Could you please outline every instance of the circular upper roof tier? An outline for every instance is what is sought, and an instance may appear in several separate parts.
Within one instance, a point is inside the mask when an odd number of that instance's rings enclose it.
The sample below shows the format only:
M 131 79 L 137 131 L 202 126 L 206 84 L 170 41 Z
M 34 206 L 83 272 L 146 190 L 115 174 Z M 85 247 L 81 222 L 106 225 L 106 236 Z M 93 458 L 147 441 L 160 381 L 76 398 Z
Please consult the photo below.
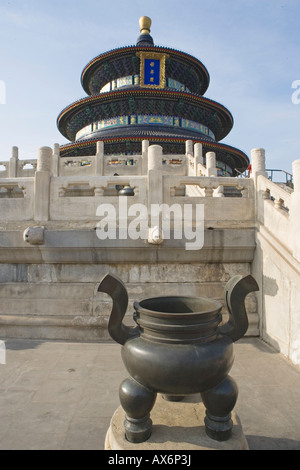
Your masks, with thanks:
M 70 105 L 63 110 L 58 117 L 57 124 L 59 131 L 69 140 L 74 141 L 78 132 L 86 126 L 96 121 L 113 117 L 134 114 L 140 114 L 174 116 L 195 121 L 207 126 L 213 133 L 217 141 L 222 140 L 231 130 L 233 126 L 233 118 L 230 112 L 222 105 L 212 100 L 196 95 L 189 93 L 177 91 L 172 91 L 164 89 L 152 89 L 128 88 L 125 90 L 117 90 L 90 97 L 84 98 Z
M 140 36 L 142 45 L 123 47 L 109 51 L 98 56 L 88 63 L 84 69 L 81 76 L 81 81 L 83 88 L 88 95 L 95 95 L 99 93 L 103 86 L 112 81 L 125 76 L 140 74 L 140 64 L 139 53 L 144 52 L 158 53 L 166 55 L 165 70 L 166 77 L 173 79 L 183 84 L 193 93 L 203 95 L 207 90 L 209 83 L 209 75 L 207 70 L 203 64 L 197 59 L 190 55 L 180 51 L 169 48 L 157 46 L 152 46 L 148 41 L 144 41 L 149 35 L 145 34 Z

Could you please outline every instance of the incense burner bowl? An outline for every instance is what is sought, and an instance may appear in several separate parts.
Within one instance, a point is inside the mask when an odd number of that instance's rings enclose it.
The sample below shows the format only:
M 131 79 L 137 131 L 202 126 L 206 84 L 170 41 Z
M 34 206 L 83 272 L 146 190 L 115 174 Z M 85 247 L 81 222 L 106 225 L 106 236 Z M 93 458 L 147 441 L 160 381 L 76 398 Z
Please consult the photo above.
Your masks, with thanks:
M 244 335 L 248 327 L 248 322 L 244 301 L 247 294 L 258 289 L 257 283 L 252 276 L 235 276 L 226 284 L 224 293 L 229 315 L 228 323 L 222 324 L 222 306 L 220 302 L 202 297 L 176 296 L 156 297 L 134 302 L 134 312 L 133 316 L 136 326 L 131 328 L 123 324 L 123 320 L 128 304 L 127 290 L 121 280 L 109 274 L 104 277 L 99 286 L 98 291 L 105 292 L 112 297 L 113 304 L 108 327 L 109 335 L 122 346 L 122 359 L 130 376 L 121 383 L 119 391 L 120 402 L 126 414 L 124 425 L 127 441 L 139 443 L 147 440 L 151 436 L 152 422 L 149 416 L 159 392 L 166 400 L 178 401 L 191 394 L 200 393 L 204 405 L 206 409 L 205 428 L 207 435 L 213 439 L 221 441 L 229 439 L 232 429 L 231 413 L 237 400 L 238 390 L 236 382 L 228 375 L 234 360 L 233 343 Z

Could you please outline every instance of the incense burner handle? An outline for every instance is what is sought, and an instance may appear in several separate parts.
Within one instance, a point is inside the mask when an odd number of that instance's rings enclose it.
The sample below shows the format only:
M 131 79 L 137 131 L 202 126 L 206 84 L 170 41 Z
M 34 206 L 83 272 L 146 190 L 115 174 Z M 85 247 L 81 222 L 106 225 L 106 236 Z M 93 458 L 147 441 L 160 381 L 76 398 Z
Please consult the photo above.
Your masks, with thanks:
M 104 292 L 111 296 L 113 303 L 108 325 L 108 332 L 113 339 L 120 344 L 124 345 L 126 341 L 139 335 L 139 327 L 129 327 L 123 324 L 122 322 L 126 312 L 128 304 L 128 296 L 126 288 L 120 279 L 113 275 L 107 274 L 100 283 L 98 287 L 98 292 Z
M 248 319 L 245 307 L 245 297 L 251 292 L 260 290 L 256 281 L 251 275 L 241 276 L 243 275 L 236 275 L 229 280 L 225 287 L 224 292 L 225 300 L 229 314 L 229 318 L 228 322 L 218 328 L 219 333 L 229 336 L 232 340 L 234 342 L 244 336 L 248 328 Z

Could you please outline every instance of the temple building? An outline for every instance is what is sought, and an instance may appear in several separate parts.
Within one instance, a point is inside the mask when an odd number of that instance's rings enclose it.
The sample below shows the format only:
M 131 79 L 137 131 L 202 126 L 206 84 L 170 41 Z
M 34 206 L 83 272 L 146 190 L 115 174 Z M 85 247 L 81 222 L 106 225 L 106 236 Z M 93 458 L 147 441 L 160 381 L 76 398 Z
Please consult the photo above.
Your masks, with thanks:
M 146 139 L 152 144 L 160 144 L 166 154 L 184 154 L 186 140 L 202 144 L 205 158 L 205 152 L 215 152 L 218 172 L 219 176 L 234 176 L 239 173 L 243 173 L 249 164 L 248 157 L 239 149 L 220 143 L 233 128 L 233 116 L 223 105 L 203 96 L 209 85 L 209 75 L 207 69 L 198 59 L 181 51 L 155 45 L 150 33 L 151 19 L 143 16 L 140 20 L 141 33 L 137 40 L 136 45 L 118 48 L 102 54 L 90 61 L 84 69 L 81 76 L 81 84 L 88 96 L 66 107 L 59 115 L 57 121 L 58 128 L 64 137 L 72 142 L 61 147 L 61 156 L 95 155 L 96 151 L 96 141 L 103 141 L 105 145 L 105 153 L 117 155 L 134 155 L 140 153 L 141 142 Z

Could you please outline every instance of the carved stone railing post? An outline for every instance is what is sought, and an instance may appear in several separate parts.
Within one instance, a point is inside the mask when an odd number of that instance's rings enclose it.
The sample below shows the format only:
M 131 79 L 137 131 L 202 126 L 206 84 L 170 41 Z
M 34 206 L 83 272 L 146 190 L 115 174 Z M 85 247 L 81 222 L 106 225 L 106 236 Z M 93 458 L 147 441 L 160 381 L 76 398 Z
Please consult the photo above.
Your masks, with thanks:
M 100 141 L 98 141 L 96 145 L 97 145 L 96 150 L 96 159 L 95 170 L 95 174 L 98 175 L 102 176 L 104 173 L 104 142 Z
M 59 168 L 60 150 L 60 145 L 57 143 L 55 143 L 53 147 L 52 167 L 52 173 L 55 177 L 59 176 Z
M 185 175 L 186 174 L 190 176 L 195 176 L 196 174 L 196 168 L 194 156 L 194 150 L 193 143 L 191 140 L 187 140 L 185 144 L 185 151 L 186 171 Z
M 149 146 L 148 153 L 148 184 L 147 188 L 148 196 L 148 214 L 153 215 L 152 209 L 153 205 L 162 204 L 163 200 L 163 187 L 162 164 L 162 147 L 158 145 Z M 160 225 L 159 218 L 159 213 L 156 218 L 154 215 L 155 220 L 153 220 L 149 221 L 150 232 L 155 227 Z
M 35 174 L 34 193 L 34 219 L 40 221 L 45 221 L 49 220 L 50 192 L 50 182 L 52 162 L 52 149 L 49 147 L 41 147 L 39 150 L 37 162 L 37 170 Z
M 194 146 L 194 150 L 195 166 L 196 176 L 200 176 L 201 174 L 200 170 L 199 169 L 199 165 L 203 165 L 203 151 L 202 144 L 200 143 L 196 143 Z
M 162 147 L 158 145 L 149 146 L 148 153 L 148 202 L 150 205 L 155 203 L 160 204 L 163 202 L 163 196 L 162 173 Z
M 149 141 L 147 140 L 143 140 L 142 143 L 142 168 L 141 172 L 143 176 L 144 175 L 147 174 L 148 166 L 148 155 Z
M 187 140 L 185 144 L 185 146 L 186 152 L 185 150 L 186 156 L 188 155 L 192 155 L 193 157 L 193 141 L 189 140 Z
M 10 178 L 17 177 L 18 161 L 18 147 L 14 147 L 16 146 L 12 147 L 12 154 L 9 163 L 9 176 Z
M 251 150 L 251 176 L 254 180 L 255 184 L 257 176 L 262 175 L 266 177 L 267 177 L 267 175 L 265 163 L 265 150 L 262 148 L 256 148 Z
M 217 176 L 216 159 L 216 154 L 213 152 L 207 152 L 206 155 L 206 160 L 207 176 Z

